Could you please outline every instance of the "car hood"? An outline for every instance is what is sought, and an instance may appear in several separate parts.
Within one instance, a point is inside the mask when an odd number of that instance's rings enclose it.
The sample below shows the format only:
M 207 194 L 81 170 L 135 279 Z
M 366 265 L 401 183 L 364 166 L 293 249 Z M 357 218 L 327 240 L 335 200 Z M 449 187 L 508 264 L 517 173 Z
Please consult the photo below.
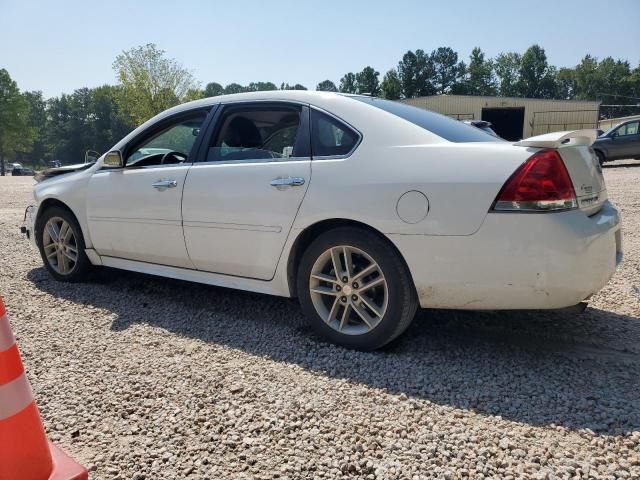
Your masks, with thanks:
M 57 176 L 70 173 L 84 170 L 89 168 L 96 162 L 90 162 L 92 163 L 87 163 L 71 165 L 47 169 L 37 174 L 35 178 L 36 182 L 40 182 Z

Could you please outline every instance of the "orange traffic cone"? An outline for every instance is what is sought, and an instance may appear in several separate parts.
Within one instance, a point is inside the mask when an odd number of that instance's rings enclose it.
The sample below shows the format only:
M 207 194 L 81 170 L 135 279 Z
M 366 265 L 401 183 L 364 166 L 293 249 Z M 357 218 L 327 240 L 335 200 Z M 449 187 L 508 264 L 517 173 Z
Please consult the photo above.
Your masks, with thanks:
M 87 470 L 64 454 L 61 450 L 48 442 L 30 386 L 26 377 L 20 355 L 12 333 L 3 302 L 0 297 L 0 480 L 83 480 L 88 478 Z

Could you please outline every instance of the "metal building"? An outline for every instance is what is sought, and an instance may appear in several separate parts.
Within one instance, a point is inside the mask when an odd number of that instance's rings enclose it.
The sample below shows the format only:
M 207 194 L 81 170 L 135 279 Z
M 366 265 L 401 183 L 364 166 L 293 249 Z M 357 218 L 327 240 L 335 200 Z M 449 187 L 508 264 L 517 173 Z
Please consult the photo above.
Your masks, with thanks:
M 481 119 L 491 122 L 496 133 L 507 140 L 516 140 L 555 131 L 597 128 L 599 116 L 600 101 L 549 100 L 507 97 L 469 96 L 463 95 L 439 95 L 406 99 L 401 102 L 433 111 L 461 120 Z

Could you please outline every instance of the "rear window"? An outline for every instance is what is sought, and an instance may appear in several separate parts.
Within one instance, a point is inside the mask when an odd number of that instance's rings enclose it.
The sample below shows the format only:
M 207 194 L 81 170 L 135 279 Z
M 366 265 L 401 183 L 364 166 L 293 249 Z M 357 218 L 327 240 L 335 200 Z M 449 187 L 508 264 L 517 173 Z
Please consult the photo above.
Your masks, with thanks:
M 464 124 L 464 123 L 436 113 L 416 107 L 397 102 L 372 97 L 358 96 L 352 96 L 351 98 L 384 110 L 431 132 L 451 142 L 461 143 L 462 142 L 494 142 L 498 140 L 491 135 L 475 127 Z

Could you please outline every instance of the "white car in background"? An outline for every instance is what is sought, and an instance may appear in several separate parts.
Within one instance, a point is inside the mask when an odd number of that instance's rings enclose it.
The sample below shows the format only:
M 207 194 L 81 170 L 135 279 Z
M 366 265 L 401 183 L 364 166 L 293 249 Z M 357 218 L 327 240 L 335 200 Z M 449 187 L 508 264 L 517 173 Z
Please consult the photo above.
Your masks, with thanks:
M 312 325 L 328 340 L 354 349 L 377 349 L 401 334 L 412 321 L 417 307 L 460 309 L 556 309 L 580 304 L 606 284 L 621 258 L 620 218 L 609 201 L 601 171 L 591 147 L 596 131 L 553 133 L 511 144 L 448 117 L 399 103 L 369 97 L 305 91 L 277 91 L 220 96 L 180 105 L 156 116 L 132 132 L 89 168 L 45 179 L 34 186 L 35 205 L 27 210 L 27 232 L 39 249 L 46 267 L 58 281 L 81 281 L 92 264 L 282 296 L 297 296 Z

